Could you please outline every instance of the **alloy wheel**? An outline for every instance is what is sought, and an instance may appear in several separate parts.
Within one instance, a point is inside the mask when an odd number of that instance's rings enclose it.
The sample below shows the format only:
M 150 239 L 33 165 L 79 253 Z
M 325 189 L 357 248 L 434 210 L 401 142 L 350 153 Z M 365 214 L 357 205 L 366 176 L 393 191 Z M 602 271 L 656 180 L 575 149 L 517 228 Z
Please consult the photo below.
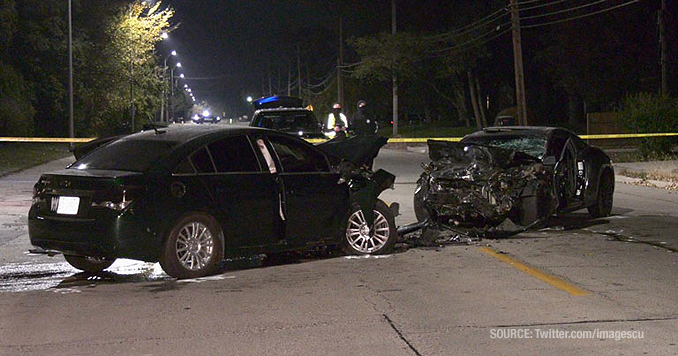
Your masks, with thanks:
M 346 233 L 347 242 L 354 250 L 360 253 L 373 253 L 382 249 L 389 239 L 390 235 L 389 222 L 383 214 L 374 209 L 374 231 L 371 233 L 364 216 L 362 210 L 357 210 L 349 217 L 348 226 Z
M 207 226 L 200 222 L 190 222 L 182 227 L 177 237 L 175 248 L 177 259 L 183 267 L 189 270 L 194 271 L 200 270 L 206 266 L 211 260 L 214 254 L 214 238 L 212 233 Z

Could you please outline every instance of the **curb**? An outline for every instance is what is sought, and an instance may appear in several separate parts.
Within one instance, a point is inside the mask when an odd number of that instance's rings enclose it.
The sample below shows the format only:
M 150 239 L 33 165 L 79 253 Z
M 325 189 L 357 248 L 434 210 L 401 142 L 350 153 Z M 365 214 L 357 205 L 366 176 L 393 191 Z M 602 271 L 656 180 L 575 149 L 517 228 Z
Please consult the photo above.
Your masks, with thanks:
M 653 186 L 657 188 L 668 189 L 672 190 L 676 188 L 677 183 L 668 181 L 650 180 L 639 178 L 628 177 L 623 175 L 615 174 L 615 182 L 636 185 L 640 185 Z

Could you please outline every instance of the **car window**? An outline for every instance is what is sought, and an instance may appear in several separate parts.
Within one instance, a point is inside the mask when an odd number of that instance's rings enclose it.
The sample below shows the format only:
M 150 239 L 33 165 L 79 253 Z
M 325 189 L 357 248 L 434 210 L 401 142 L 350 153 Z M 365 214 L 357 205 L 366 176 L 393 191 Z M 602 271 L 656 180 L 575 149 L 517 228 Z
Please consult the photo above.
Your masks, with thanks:
M 567 142 L 568 137 L 566 135 L 562 135 L 558 133 L 552 139 L 550 143 L 549 151 L 549 155 L 554 156 L 558 161 L 561 157 L 564 149 Z
M 174 172 L 176 174 L 192 174 L 196 173 L 189 159 L 185 158 L 176 168 Z
M 191 155 L 191 160 L 195 168 L 197 169 L 198 173 L 214 173 L 215 171 L 212 161 L 206 148 L 203 147 Z
M 571 138 L 576 148 L 579 152 L 584 151 L 587 147 L 588 146 L 582 139 L 575 135 L 574 134 Z
M 312 148 L 307 146 L 302 143 L 286 138 L 272 135 L 269 139 L 281 163 L 284 172 L 326 172 L 330 170 L 324 156 Z
M 540 159 L 543 158 L 546 151 L 546 138 L 542 136 L 512 135 L 504 135 L 500 136 L 481 136 L 469 138 L 465 138 L 462 142 L 467 143 L 467 142 L 519 151 Z
M 281 131 L 289 131 L 310 130 L 318 128 L 318 121 L 312 113 L 308 112 L 280 112 L 276 113 L 262 113 L 255 118 L 254 126 L 268 128 Z
M 217 172 L 260 172 L 260 167 L 248 139 L 244 136 L 237 136 L 225 138 L 207 145 L 216 167 Z
M 101 147 L 86 155 L 72 165 L 71 169 L 91 169 L 114 170 L 142 172 L 148 170 L 162 155 L 168 152 L 179 144 L 176 142 L 157 140 L 144 140 L 122 139 Z

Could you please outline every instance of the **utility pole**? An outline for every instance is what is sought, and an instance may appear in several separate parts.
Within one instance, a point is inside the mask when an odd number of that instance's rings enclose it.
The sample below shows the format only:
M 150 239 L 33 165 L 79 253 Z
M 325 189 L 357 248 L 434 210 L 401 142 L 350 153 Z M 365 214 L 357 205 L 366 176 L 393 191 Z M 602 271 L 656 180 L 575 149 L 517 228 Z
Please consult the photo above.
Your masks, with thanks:
M 291 96 L 291 61 L 288 61 L 288 73 L 287 80 L 288 78 L 287 85 L 287 96 Z
M 297 46 L 297 63 L 298 83 L 298 97 L 301 98 L 302 94 L 301 72 L 300 55 L 300 48 L 298 44 Z
M 669 95 L 668 83 L 667 70 L 667 60 L 668 62 L 667 53 L 666 26 L 666 0 L 661 0 L 661 7 L 660 11 L 658 15 L 658 20 L 660 41 L 661 59 L 661 95 L 665 96 Z
M 339 23 L 339 53 L 337 61 L 337 101 L 344 109 L 344 101 L 343 80 L 342 76 L 343 56 L 343 27 L 342 18 L 340 14 Z
M 309 87 L 311 84 L 311 79 L 309 67 L 308 62 L 305 63 L 307 79 Z M 309 91 L 309 95 L 308 100 L 310 104 L 312 94 Z
M 525 93 L 523 64 L 521 38 L 520 22 L 518 5 L 517 0 L 510 0 L 510 5 L 512 29 L 512 34 L 514 58 L 515 84 L 516 90 L 517 115 L 519 125 L 527 125 L 527 113 Z
M 72 49 L 72 4 L 71 0 L 68 0 L 68 51 L 69 73 L 69 137 L 74 139 L 74 116 L 73 93 L 73 72 Z M 71 149 L 74 147 L 74 143 L 71 141 L 69 145 Z
M 267 60 L 268 81 L 268 90 L 269 96 L 272 96 L 272 80 L 271 75 L 272 77 L 270 62 L 270 60 Z
M 134 133 L 135 131 L 135 115 L 134 94 L 134 90 L 133 63 L 133 51 L 130 55 L 130 104 L 131 126 L 131 132 Z
M 396 137 L 398 136 L 398 84 L 396 75 L 394 70 L 392 77 L 392 91 L 393 101 L 392 108 L 393 112 L 392 116 L 393 120 L 393 136 Z M 397 27 L 396 24 L 396 0 L 391 0 L 391 15 L 392 35 L 395 36 Z M 394 66 L 395 64 L 395 52 L 394 55 Z

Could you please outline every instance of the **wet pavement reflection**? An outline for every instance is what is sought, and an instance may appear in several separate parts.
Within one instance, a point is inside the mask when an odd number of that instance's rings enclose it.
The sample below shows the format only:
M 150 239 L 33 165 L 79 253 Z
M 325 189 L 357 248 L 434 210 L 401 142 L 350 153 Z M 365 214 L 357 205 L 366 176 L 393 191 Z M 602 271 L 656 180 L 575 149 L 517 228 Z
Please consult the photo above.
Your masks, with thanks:
M 180 283 L 199 282 L 232 277 L 216 276 L 181 280 L 177 281 L 164 272 L 159 263 L 150 263 L 124 259 L 119 259 L 105 271 L 95 273 L 83 272 L 70 266 L 61 256 L 54 256 L 55 263 L 12 263 L 0 265 L 0 292 L 23 292 L 45 290 L 52 290 L 59 293 L 74 293 L 79 291 L 76 287 L 93 287 L 103 284 L 136 283 L 149 282 L 160 282 L 160 288 L 168 283 L 174 284 L 175 281 Z M 321 250 L 302 253 L 286 253 L 266 255 L 260 255 L 224 260 L 221 265 L 221 273 L 230 271 L 254 268 L 262 268 L 342 256 L 338 251 Z
M 88 286 L 106 283 L 129 283 L 167 280 L 172 278 L 165 274 L 157 263 L 148 263 L 131 260 L 120 259 L 105 271 L 97 273 L 89 273 L 80 271 L 70 266 L 67 262 L 43 263 L 36 264 L 30 263 L 11 263 L 0 266 L 0 292 L 23 292 L 41 290 L 46 290 L 52 288 L 68 288 L 76 286 Z

